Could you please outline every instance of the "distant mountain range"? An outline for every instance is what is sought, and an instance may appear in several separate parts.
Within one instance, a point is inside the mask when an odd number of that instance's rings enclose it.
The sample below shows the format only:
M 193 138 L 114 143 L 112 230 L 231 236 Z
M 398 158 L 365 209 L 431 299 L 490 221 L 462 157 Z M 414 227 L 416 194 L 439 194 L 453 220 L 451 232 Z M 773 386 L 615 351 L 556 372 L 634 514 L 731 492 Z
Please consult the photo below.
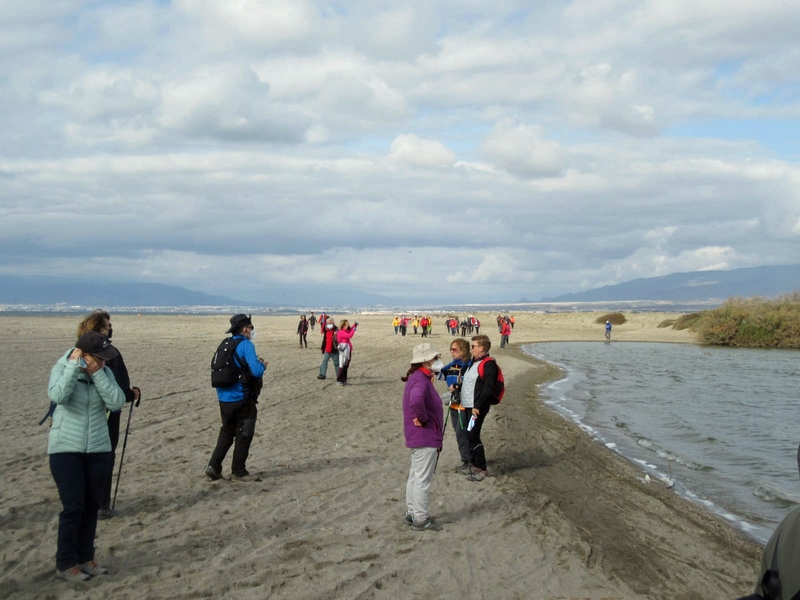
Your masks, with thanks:
M 337 306 L 372 306 L 390 303 L 389 299 L 383 296 L 355 291 L 346 287 L 318 286 L 311 288 L 276 286 L 263 291 L 263 301 L 236 299 L 220 295 L 211 295 L 177 286 L 153 283 L 81 282 L 49 277 L 17 277 L 0 275 L 0 305 L 60 305 L 86 307 L 162 307 L 191 306 L 268 307 L 304 306 L 326 308 Z
M 686 273 L 677 273 L 660 277 L 638 279 L 615 285 L 543 299 L 542 302 L 588 302 L 649 300 L 658 301 L 704 301 L 715 300 L 722 301 L 733 296 L 750 297 L 757 296 L 772 297 L 800 289 L 800 265 L 789 265 L 785 266 L 769 266 L 737 269 L 725 271 L 718 270 Z
M 406 306 L 408 302 L 401 299 L 361 292 L 345 287 L 319 286 L 307 287 L 275 286 L 263 291 L 263 301 L 244 300 L 194 291 L 179 286 L 151 283 L 78 282 L 49 277 L 26 277 L 0 276 L 0 305 L 64 305 L 84 308 L 99 307 L 166 307 L 187 306 L 262 307 L 266 308 L 293 307 L 319 308 L 346 307 Z M 670 302 L 721 302 L 733 296 L 751 297 L 758 296 L 770 297 L 800 289 L 800 265 L 788 265 L 673 274 L 661 277 L 638 279 L 616 285 L 541 299 L 540 303 L 582 303 L 641 301 Z M 447 305 L 447 299 L 431 298 L 420 304 L 432 307 Z M 531 303 L 526 298 L 518 303 Z
M 87 307 L 128 306 L 232 306 L 249 304 L 223 296 L 210 295 L 177 286 L 152 283 L 97 283 L 65 281 L 51 278 L 31 278 L 0 276 L 0 304 L 26 305 L 55 304 L 77 305 Z

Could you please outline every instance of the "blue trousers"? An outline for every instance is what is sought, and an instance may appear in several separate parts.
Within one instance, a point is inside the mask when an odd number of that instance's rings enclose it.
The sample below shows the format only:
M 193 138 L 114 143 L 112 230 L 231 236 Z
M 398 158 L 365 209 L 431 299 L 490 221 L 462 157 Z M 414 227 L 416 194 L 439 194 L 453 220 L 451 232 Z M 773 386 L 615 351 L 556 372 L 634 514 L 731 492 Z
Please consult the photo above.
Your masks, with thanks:
M 100 453 L 58 453 L 49 455 L 51 473 L 57 486 L 63 509 L 60 513 L 56 559 L 57 570 L 64 570 L 94 560 L 94 543 L 96 532 L 98 513 L 101 504 L 108 466 L 111 459 L 111 452 Z
M 319 373 L 322 377 L 326 377 L 327 373 L 328 363 L 329 360 L 333 360 L 334 370 L 337 371 L 339 363 L 339 357 L 338 350 L 330 353 L 323 353 L 323 357 Z

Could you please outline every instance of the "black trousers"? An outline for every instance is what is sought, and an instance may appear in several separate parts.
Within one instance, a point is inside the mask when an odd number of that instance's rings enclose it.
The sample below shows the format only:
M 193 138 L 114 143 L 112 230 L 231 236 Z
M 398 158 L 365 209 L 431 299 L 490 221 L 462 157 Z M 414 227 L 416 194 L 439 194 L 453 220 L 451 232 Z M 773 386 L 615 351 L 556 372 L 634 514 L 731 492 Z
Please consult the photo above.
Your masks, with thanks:
M 248 399 L 237 402 L 220 402 L 220 408 L 222 424 L 220 429 L 216 447 L 208 464 L 218 471 L 222 471 L 222 462 L 231 446 L 234 445 L 234 449 L 231 470 L 234 475 L 241 476 L 247 475 L 246 462 L 249 455 L 249 450 L 254 434 L 257 415 L 257 406 L 254 400 Z
M 351 361 L 349 359 L 342 368 L 337 369 L 337 382 L 346 382 L 348 377 L 348 372 L 349 366 Z
M 58 570 L 64 570 L 94 560 L 96 530 L 103 485 L 111 453 L 58 453 L 49 455 L 50 470 L 57 486 L 63 509 L 59 516 L 59 521 L 56 566 Z
M 477 416 L 476 422 L 471 431 L 466 431 L 467 440 L 469 448 L 470 458 L 470 464 L 474 467 L 481 470 L 487 470 L 487 465 L 484 448 L 481 438 L 481 430 L 484 421 L 489 412 L 488 408 Z M 472 416 L 471 409 L 466 409 L 464 417 L 468 420 Z

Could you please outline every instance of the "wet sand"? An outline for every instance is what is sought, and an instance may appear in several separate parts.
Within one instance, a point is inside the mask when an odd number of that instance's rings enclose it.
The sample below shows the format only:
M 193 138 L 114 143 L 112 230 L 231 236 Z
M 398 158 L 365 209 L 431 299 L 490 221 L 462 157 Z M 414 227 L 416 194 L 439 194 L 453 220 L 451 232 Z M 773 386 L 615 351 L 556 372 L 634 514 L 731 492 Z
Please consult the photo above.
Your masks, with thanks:
M 209 481 L 203 474 L 220 426 L 218 403 L 209 380 L 209 360 L 228 325 L 227 317 L 113 315 L 114 341 L 126 360 L 133 384 L 144 390 L 142 404 L 133 411 L 115 516 L 98 526 L 97 560 L 111 569 L 111 575 L 72 585 L 53 577 L 59 504 L 46 455 L 47 427 L 36 425 L 46 411 L 49 369 L 74 341 L 77 316 L 0 317 L 2 348 L 0 387 L 0 541 L 3 558 L 0 586 L 1 598 L 394 598 L 677 598 L 732 598 L 752 592 L 761 548 L 721 520 L 656 483 L 641 483 L 639 471 L 538 401 L 537 385 L 558 376 L 556 369 L 525 356 L 517 347 L 530 341 L 603 340 L 603 327 L 594 323 L 599 313 L 548 314 L 518 314 L 510 348 L 502 349 L 492 315 L 479 315 L 507 380 L 504 404 L 493 408 L 483 429 L 491 477 L 477 484 L 453 472 L 459 461 L 452 430 L 448 430 L 431 491 L 431 513 L 445 526 L 442 532 L 413 532 L 402 521 L 409 454 L 403 443 L 401 416 L 402 381 L 417 335 L 395 336 L 390 316 L 347 316 L 360 322 L 348 387 L 318 379 L 320 334 L 309 334 L 309 349 L 298 348 L 295 317 L 254 316 L 257 351 L 269 361 L 248 468 L 262 476 L 262 482 Z M 627 324 L 613 328 L 613 343 L 628 341 L 693 342 L 691 334 L 656 327 L 668 314 L 631 314 Z M 438 317 L 430 341 L 447 356 L 449 340 Z M 129 413 L 127 405 L 122 416 L 123 437 Z

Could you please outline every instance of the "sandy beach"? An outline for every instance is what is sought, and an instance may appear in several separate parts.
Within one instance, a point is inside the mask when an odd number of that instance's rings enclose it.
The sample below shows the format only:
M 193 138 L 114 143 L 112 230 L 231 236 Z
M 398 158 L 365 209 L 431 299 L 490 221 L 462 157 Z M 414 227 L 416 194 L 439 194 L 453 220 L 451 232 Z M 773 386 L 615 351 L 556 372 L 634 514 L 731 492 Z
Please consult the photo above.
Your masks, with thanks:
M 318 379 L 320 331 L 309 334 L 309 349 L 300 349 L 296 333 L 297 317 L 254 316 L 259 354 L 269 361 L 248 468 L 262 476 L 262 482 L 210 481 L 203 475 L 219 429 L 219 407 L 209 377 L 209 362 L 228 325 L 228 317 L 113 315 L 114 342 L 124 356 L 133 383 L 144 391 L 142 404 L 134 409 L 114 518 L 98 524 L 97 560 L 112 572 L 77 585 L 55 579 L 54 557 L 60 503 L 46 460 L 47 426 L 36 426 L 48 408 L 47 385 L 51 367 L 73 343 L 78 316 L 0 316 L 2 348 L 0 387 L 0 464 L 0 541 L 3 557 L 0 598 L 182 599 L 199 598 L 372 598 L 715 599 L 732 598 L 751 593 L 762 549 L 729 525 L 657 483 L 642 483 L 640 472 L 538 401 L 537 385 L 559 376 L 555 369 L 525 356 L 517 347 L 529 342 L 604 339 L 597 312 L 562 314 L 518 314 L 510 348 L 501 349 L 493 315 L 479 314 L 506 379 L 505 401 L 491 412 L 483 429 L 491 478 L 473 483 L 453 471 L 460 461 L 449 425 L 431 492 L 431 512 L 444 527 L 442 532 L 413 532 L 402 522 L 409 455 L 402 437 L 401 380 L 419 336 L 395 336 L 390 316 L 334 315 L 359 321 L 348 388 Z M 689 332 L 656 327 L 670 314 L 628 314 L 629 323 L 614 328 L 612 341 L 694 342 Z M 430 342 L 446 356 L 450 337 L 437 317 Z M 127 405 L 122 416 L 123 437 L 128 417 Z M 230 452 L 223 472 L 229 476 Z

